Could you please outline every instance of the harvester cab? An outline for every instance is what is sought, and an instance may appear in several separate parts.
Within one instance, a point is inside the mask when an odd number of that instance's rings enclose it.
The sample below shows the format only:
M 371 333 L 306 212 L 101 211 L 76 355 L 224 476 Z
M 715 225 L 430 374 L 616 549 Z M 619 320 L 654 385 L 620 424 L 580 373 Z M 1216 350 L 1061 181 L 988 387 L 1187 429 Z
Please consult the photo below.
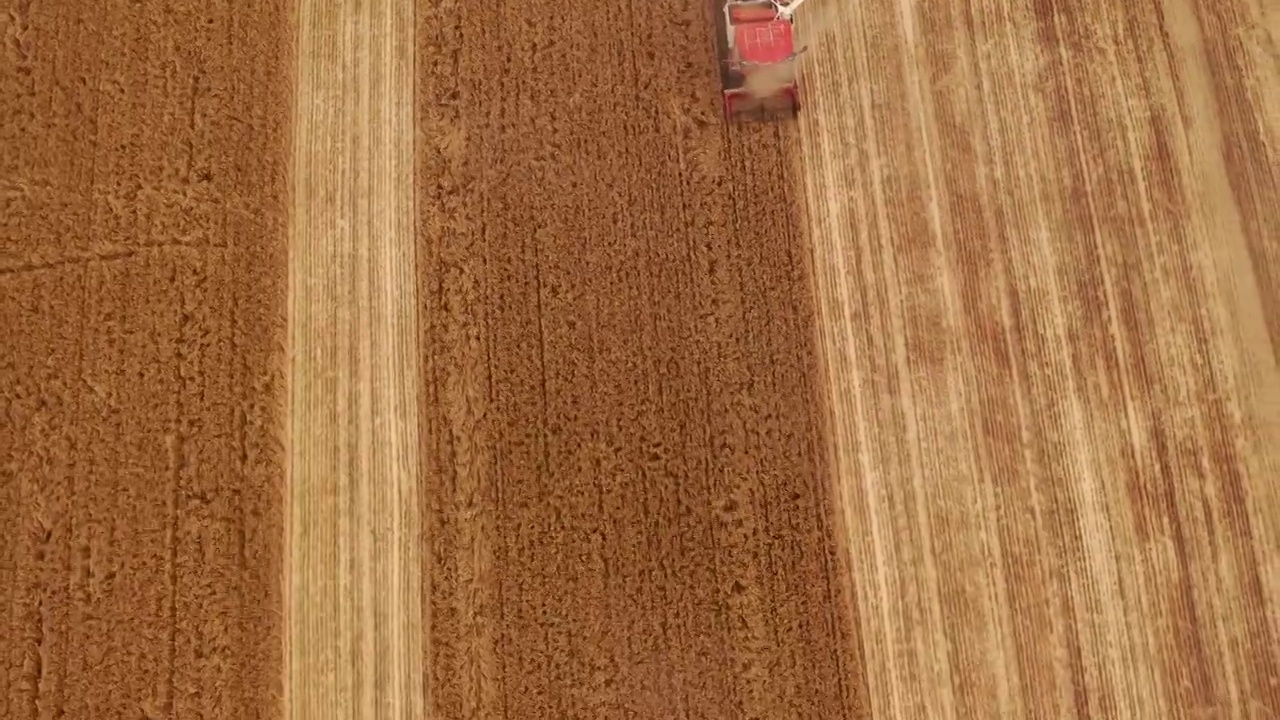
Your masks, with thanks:
M 795 48 L 793 13 L 806 0 L 712 0 L 715 19 L 725 118 L 731 121 L 776 121 L 795 118 L 800 106 L 800 86 L 796 60 L 805 50 Z

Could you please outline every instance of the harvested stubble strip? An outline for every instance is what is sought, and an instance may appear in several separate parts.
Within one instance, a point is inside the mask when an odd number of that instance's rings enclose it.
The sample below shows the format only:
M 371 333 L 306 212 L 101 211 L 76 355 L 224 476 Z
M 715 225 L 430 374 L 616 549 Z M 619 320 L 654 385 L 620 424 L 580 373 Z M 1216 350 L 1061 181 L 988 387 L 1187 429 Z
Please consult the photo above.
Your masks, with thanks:
M 428 692 L 437 717 L 853 717 L 857 677 L 828 514 L 828 481 L 821 442 L 811 310 L 783 130 L 771 127 L 722 128 L 707 28 L 700 7 L 600 5 L 573 11 L 542 0 L 531 4 L 471 3 L 420 18 L 418 197 L 426 395 L 424 399 Z
M 246 14 L 227 3 L 18 3 L 0 17 L 6 56 L 0 67 L 0 358 L 0 592 L 5 606 L 0 635 L 0 716 L 14 720 L 189 717 L 241 719 L 280 715 L 281 671 L 282 420 L 289 41 L 288 3 L 268 0 Z

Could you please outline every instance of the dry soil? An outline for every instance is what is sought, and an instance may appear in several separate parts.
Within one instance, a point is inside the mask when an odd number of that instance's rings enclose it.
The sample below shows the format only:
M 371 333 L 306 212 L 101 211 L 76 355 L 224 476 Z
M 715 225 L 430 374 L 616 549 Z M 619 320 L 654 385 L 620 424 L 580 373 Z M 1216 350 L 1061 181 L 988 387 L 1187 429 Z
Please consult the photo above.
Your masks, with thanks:
M 0 347 L 0 595 L 0 716 L 12 720 L 199 717 L 235 719 L 277 716 L 281 692 L 282 442 L 286 266 L 288 100 L 290 28 L 286 2 L 259 2 L 248 15 L 226 3 L 55 3 L 18 0 L 4 3 L 0 21 Z
M 576 718 L 653 717 L 847 717 L 855 699 L 849 681 L 863 673 L 846 616 L 829 512 L 829 479 L 822 440 L 812 300 L 806 275 L 798 193 L 783 128 L 723 127 L 708 25 L 701 4 L 663 0 L 655 3 L 564 7 L 552 2 L 448 4 L 420 12 L 418 220 L 424 371 L 423 434 L 429 706 L 441 717 Z

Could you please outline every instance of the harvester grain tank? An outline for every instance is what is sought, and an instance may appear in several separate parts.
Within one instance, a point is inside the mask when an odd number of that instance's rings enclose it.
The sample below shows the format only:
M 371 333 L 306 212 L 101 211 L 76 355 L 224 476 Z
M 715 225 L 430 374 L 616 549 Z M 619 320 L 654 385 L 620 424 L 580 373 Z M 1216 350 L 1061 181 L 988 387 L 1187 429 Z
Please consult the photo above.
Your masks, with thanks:
M 794 12 L 805 0 L 710 0 L 715 20 L 717 57 L 719 61 L 724 115 L 730 121 L 777 121 L 795 118 L 799 111 L 801 85 L 796 60 L 807 49 L 795 47 Z

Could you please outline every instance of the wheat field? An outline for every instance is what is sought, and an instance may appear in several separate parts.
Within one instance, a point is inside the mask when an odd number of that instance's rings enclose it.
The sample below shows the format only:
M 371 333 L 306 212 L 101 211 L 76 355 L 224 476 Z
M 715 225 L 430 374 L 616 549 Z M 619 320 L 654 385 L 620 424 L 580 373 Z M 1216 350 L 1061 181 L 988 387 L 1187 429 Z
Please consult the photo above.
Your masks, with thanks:
M 1271 718 L 1280 714 L 1280 127 L 1280 9 L 1264 0 L 946 0 L 811 0 L 800 12 L 804 109 L 794 124 L 726 126 L 721 119 L 708 6 L 693 0 L 567 8 L 547 1 L 292 0 L 244 8 L 182 0 L 92 5 L 6 0 L 0 87 L 0 545 L 0 718 L 284 718 Z

